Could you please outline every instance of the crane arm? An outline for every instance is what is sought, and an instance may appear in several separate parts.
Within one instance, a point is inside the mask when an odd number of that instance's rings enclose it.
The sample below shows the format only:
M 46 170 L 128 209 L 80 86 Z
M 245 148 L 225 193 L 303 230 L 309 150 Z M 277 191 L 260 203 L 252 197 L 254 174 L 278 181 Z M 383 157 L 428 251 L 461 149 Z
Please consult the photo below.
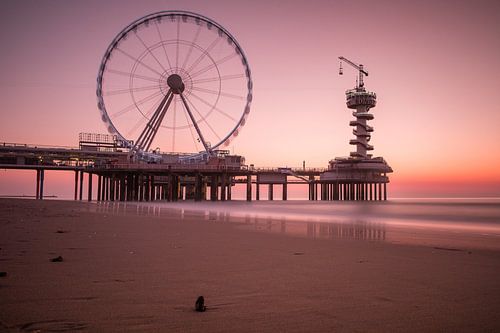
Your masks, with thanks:
M 365 75 L 368 76 L 368 73 L 365 69 L 364 71 L 363 65 L 359 65 L 353 62 L 342 56 L 339 56 L 339 58 L 340 60 L 345 62 L 353 67 L 358 70 Z
M 339 75 L 340 74 L 342 74 L 342 61 L 343 61 L 350 65 L 359 71 L 359 85 L 357 82 L 356 88 L 359 88 L 364 89 L 363 75 L 369 76 L 368 75 L 368 73 L 364 68 L 362 64 L 359 64 L 359 65 L 349 60 L 342 56 L 339 57 L 339 58 L 341 62 L 340 65 Z

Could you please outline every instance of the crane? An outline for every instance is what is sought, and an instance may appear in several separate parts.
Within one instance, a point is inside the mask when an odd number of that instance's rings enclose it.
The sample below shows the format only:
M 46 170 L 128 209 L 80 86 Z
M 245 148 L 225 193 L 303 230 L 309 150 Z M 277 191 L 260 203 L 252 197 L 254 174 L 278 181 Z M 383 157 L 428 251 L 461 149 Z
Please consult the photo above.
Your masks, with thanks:
M 350 65 L 359 71 L 359 87 L 362 88 L 364 87 L 363 76 L 364 75 L 368 76 L 368 73 L 364 68 L 362 64 L 357 64 L 353 62 L 342 56 L 339 57 L 340 61 L 339 75 L 343 75 L 342 61 L 343 61 Z M 355 88 L 358 88 L 358 84 L 357 87 Z

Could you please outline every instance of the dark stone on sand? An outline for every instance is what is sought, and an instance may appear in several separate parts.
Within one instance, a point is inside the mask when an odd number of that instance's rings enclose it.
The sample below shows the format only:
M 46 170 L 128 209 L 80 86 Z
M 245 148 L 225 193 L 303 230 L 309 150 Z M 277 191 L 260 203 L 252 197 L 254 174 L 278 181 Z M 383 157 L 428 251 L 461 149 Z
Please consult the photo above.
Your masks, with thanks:
M 206 306 L 204 304 L 204 298 L 203 296 L 199 296 L 196 301 L 195 306 L 195 311 L 200 312 L 202 312 L 206 311 Z
M 4 277 L 7 276 L 7 272 L 0 272 L 0 277 Z
M 49 260 L 52 262 L 61 262 L 63 261 L 63 257 L 61 256 L 56 257 Z

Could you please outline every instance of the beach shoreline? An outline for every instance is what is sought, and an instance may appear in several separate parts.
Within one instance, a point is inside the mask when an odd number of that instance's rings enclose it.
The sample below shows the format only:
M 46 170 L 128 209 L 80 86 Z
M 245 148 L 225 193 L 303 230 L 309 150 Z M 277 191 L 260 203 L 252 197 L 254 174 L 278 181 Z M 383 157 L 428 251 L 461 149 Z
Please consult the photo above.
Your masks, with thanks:
M 340 233 L 338 229 L 317 224 L 317 230 L 287 220 L 283 231 L 283 221 L 253 216 L 248 220 L 221 213 L 215 214 L 175 210 L 144 212 L 134 205 L 136 212 L 109 209 L 109 205 L 54 200 L 46 201 L 15 199 L 0 199 L 0 270 L 8 274 L 0 279 L 0 329 L 7 331 L 101 331 L 105 332 L 146 331 L 190 332 L 197 331 L 257 332 L 406 331 L 499 331 L 500 325 L 496 319 L 500 304 L 500 249 L 482 249 L 472 243 L 457 247 L 432 243 L 398 243 L 375 237 L 379 231 L 362 231 L 360 235 L 376 235 L 372 238 L 355 236 L 360 229 L 352 229 L 352 237 L 329 237 Z M 194 311 L 194 303 L 199 295 L 205 296 L 207 311 L 201 314 Z M 62 255 L 62 263 L 49 261 Z

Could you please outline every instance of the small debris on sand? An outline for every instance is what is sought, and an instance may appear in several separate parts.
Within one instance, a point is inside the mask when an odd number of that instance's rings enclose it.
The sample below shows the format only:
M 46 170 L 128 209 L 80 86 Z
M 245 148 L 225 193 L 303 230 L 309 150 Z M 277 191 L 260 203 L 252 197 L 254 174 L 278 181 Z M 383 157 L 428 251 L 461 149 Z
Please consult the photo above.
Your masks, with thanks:
M 63 257 L 61 256 L 56 257 L 49 260 L 52 262 L 61 262 L 63 261 Z
M 195 311 L 200 312 L 202 312 L 206 311 L 206 306 L 204 304 L 204 298 L 203 296 L 199 296 L 196 301 L 195 306 Z
M 304 255 L 304 252 L 294 252 L 293 255 Z
M 7 272 L 2 272 L 4 271 L 0 272 L 0 277 L 4 277 L 7 276 Z
M 434 247 L 434 249 L 438 250 L 453 251 L 464 251 L 466 250 L 455 248 L 439 247 Z
M 61 230 L 57 230 L 56 233 L 66 233 L 69 231 Z

